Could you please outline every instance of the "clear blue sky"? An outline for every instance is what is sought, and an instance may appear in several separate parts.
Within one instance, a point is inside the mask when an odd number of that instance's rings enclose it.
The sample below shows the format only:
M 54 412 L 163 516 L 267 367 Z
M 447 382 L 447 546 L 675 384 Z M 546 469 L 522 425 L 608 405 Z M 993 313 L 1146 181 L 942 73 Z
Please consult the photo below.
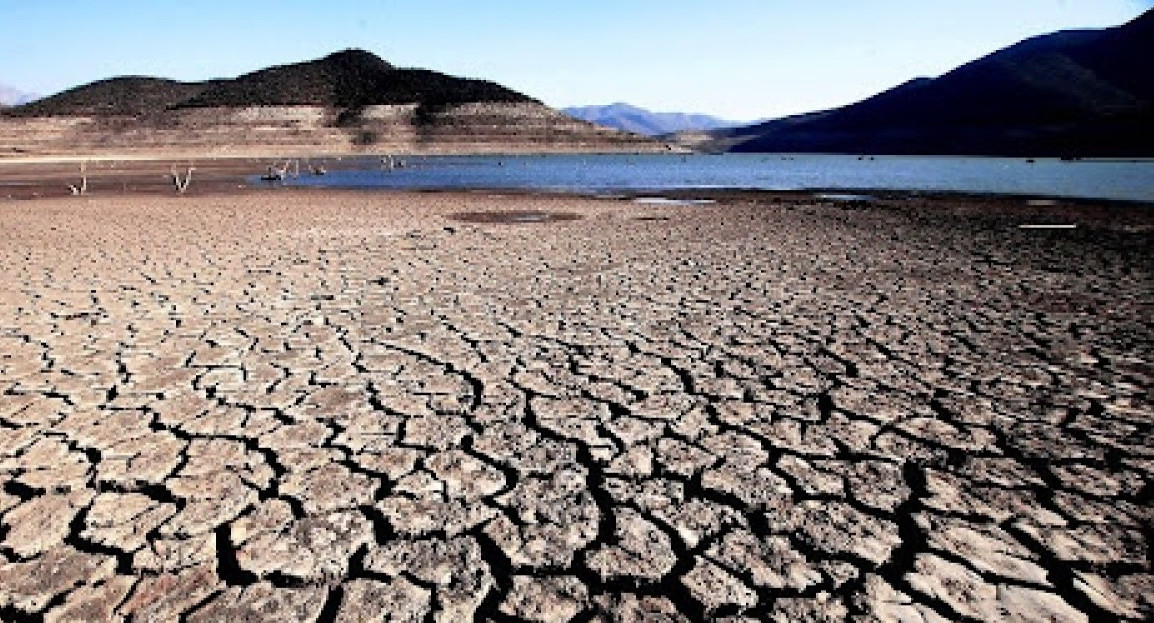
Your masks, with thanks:
M 367 49 L 396 64 L 497 81 L 556 106 L 626 101 L 652 109 L 709 113 L 736 120 L 778 116 L 848 103 L 917 76 L 933 76 L 1023 38 L 1060 29 L 1112 26 L 1127 21 L 1154 5 L 1154 0 L 593 0 L 561 2 L 545 0 L 266 0 L 258 2 L 243 0 L 0 0 L 0 83 L 43 95 L 116 74 L 154 75 L 184 80 L 229 77 L 269 65 L 311 59 L 348 46 Z

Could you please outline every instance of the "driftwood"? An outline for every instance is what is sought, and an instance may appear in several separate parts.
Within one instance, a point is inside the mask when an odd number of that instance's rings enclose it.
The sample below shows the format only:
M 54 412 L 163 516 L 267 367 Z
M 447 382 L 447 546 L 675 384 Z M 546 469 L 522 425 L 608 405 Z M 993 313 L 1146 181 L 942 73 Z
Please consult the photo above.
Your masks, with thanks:
M 269 165 L 266 174 L 260 177 L 262 181 L 282 181 L 288 178 L 290 167 L 294 167 L 292 177 L 299 177 L 300 165 L 299 160 L 286 160 L 282 166 L 278 167 L 275 165 Z
M 310 173 L 315 176 L 325 175 L 328 172 L 322 163 L 314 163 L 308 158 L 304 158 L 304 164 Z
M 267 173 L 260 178 L 264 181 L 283 181 L 287 174 L 286 168 L 278 168 L 274 165 L 269 165 L 267 169 Z
M 68 185 L 69 188 L 74 196 L 86 195 L 87 191 L 86 161 L 82 161 L 80 164 L 81 181 L 79 186 L 73 185 Z
M 387 154 L 379 158 L 383 169 L 391 170 L 398 168 L 404 168 L 407 166 L 407 162 L 403 159 L 397 158 L 390 154 Z

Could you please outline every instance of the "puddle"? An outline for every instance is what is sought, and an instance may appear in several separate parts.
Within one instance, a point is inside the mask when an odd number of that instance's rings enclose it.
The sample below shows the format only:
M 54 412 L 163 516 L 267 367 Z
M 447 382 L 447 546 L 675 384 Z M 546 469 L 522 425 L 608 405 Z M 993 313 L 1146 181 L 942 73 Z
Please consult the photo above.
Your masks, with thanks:
M 873 196 L 861 194 L 837 193 L 821 193 L 815 195 L 815 198 L 823 200 L 837 201 L 856 202 L 871 201 L 875 199 Z
M 706 199 L 680 199 L 660 197 L 638 197 L 633 200 L 633 203 L 647 205 L 663 205 L 682 206 L 715 204 L 716 200 Z
M 473 212 L 459 213 L 449 216 L 454 220 L 473 223 L 508 224 L 533 224 L 560 221 L 568 221 L 580 219 L 579 215 L 568 213 L 533 211 L 507 211 L 503 212 Z

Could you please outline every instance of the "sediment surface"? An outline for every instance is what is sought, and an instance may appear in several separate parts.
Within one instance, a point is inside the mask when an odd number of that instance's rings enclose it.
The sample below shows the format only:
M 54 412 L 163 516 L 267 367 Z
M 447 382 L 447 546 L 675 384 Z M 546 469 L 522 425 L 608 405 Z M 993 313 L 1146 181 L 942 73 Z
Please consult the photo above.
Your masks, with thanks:
M 134 155 L 147 157 L 160 153 L 184 159 L 203 159 L 215 157 L 280 156 L 323 153 L 333 155 L 397 153 L 412 154 L 666 152 L 669 148 L 657 141 L 577 120 L 537 103 L 472 103 L 431 107 L 412 105 L 365 106 L 354 111 L 324 106 L 262 106 L 168 110 L 145 116 L 117 116 L 67 115 L 40 117 L 0 115 L 0 158 L 53 155 L 76 156 Z
M 1154 614 L 1151 554 L 1154 466 L 1151 405 L 1154 238 L 1149 212 L 1072 211 L 1078 230 L 1019 230 L 1040 217 L 1022 210 L 800 203 L 736 196 L 708 206 L 643 205 L 597 199 L 288 191 L 170 198 L 125 196 L 0 202 L 0 620 L 545 621 L 1080 621 L 1149 620 Z

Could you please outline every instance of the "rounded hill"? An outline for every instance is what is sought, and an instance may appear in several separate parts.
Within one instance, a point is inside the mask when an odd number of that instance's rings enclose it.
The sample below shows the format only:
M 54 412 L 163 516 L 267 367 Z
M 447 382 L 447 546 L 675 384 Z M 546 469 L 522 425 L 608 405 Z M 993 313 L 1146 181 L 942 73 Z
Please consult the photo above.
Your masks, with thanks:
M 148 77 L 121 77 L 98 81 L 10 110 L 7 114 L 34 116 L 107 115 L 139 116 L 185 108 L 275 106 L 322 106 L 338 108 L 358 108 L 371 105 L 396 104 L 414 104 L 432 106 L 481 102 L 537 102 L 527 96 L 492 82 L 451 76 L 430 70 L 397 68 L 372 53 L 362 50 L 349 49 L 315 60 L 266 68 L 234 78 L 191 83 Z
M 314 105 L 340 107 L 355 107 L 383 104 L 419 104 L 432 105 L 479 102 L 529 102 L 531 98 L 491 82 L 455 77 L 428 70 L 396 68 L 374 54 L 361 50 L 344 50 L 314 61 L 268 68 L 215 84 L 178 106 L 183 107 L 275 105 Z

